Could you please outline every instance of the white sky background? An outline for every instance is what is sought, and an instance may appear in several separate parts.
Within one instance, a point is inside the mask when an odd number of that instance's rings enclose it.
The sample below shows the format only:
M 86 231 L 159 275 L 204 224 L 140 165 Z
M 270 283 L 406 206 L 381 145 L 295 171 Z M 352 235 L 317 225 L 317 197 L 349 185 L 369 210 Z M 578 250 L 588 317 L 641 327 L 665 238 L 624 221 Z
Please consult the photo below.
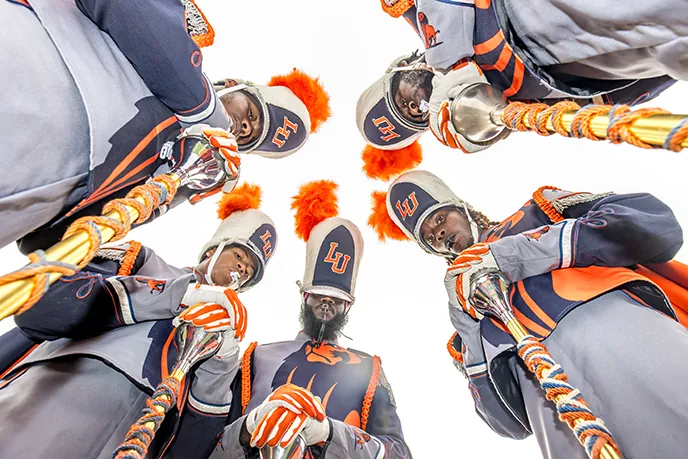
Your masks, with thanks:
M 311 0 L 234 2 L 201 0 L 199 4 L 216 30 L 216 43 L 204 52 L 204 70 L 213 79 L 235 76 L 264 84 L 272 75 L 298 68 L 321 78 L 331 97 L 333 116 L 297 155 L 278 160 L 244 157 L 242 180 L 262 185 L 264 211 L 275 221 L 279 235 L 278 247 L 261 284 L 241 297 L 249 311 L 249 327 L 244 347 L 254 340 L 263 343 L 292 339 L 298 331 L 299 297 L 295 281 L 302 277 L 306 245 L 294 236 L 290 200 L 301 183 L 326 177 L 340 184 L 340 216 L 353 220 L 362 230 L 366 245 L 358 279 L 355 303 L 345 332 L 354 339 L 340 343 L 381 357 L 386 374 L 394 390 L 406 439 L 415 457 L 509 457 L 513 459 L 541 457 L 534 438 L 521 441 L 501 439 L 476 416 L 467 384 L 452 364 L 445 347 L 453 329 L 448 319 L 443 281 L 445 265 L 441 259 L 427 255 L 413 243 L 389 242 L 381 245 L 367 224 L 371 191 L 387 189 L 383 182 L 368 180 L 361 171 L 360 152 L 365 145 L 355 125 L 355 105 L 360 93 L 383 72 L 393 58 L 423 46 L 409 26 L 401 19 L 395 21 L 382 12 L 377 0 L 342 3 Z M 439 175 L 461 196 L 492 218 L 501 220 L 517 210 L 540 185 L 551 185 L 575 191 L 651 192 L 672 207 L 680 222 L 688 227 L 688 203 L 685 189 L 688 154 L 646 150 L 555 136 L 544 138 L 532 133 L 517 133 L 487 151 L 469 156 L 441 146 L 430 133 L 422 139 L 425 159 L 421 167 Z M 174 266 L 194 265 L 200 248 L 216 229 L 215 202 L 210 200 L 193 207 L 185 203 L 160 219 L 131 233 L 131 237 L 150 247 Z M 687 112 L 686 84 L 679 83 L 649 105 L 663 107 L 677 113 Z M 0 250 L 0 272 L 9 272 L 25 262 L 13 245 Z M 688 263 L 688 249 L 684 248 L 676 258 Z M 11 319 L 0 323 L 0 332 L 13 327 Z

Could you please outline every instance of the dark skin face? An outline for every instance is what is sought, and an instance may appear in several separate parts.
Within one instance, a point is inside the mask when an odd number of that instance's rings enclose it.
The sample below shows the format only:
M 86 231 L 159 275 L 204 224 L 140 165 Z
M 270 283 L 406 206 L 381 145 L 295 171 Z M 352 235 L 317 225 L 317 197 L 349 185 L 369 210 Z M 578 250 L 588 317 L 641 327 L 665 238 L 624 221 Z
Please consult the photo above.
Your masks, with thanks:
M 346 301 L 332 296 L 313 294 L 309 294 L 306 299 L 305 302 L 306 307 L 310 308 L 317 319 L 325 322 L 332 320 L 336 315 L 344 313 Z
M 421 111 L 421 101 L 429 102 L 432 91 L 432 74 L 427 70 L 420 69 L 403 71 L 399 79 L 398 85 L 393 95 L 394 102 L 401 115 L 408 120 L 417 123 L 423 123 L 428 119 L 429 113 Z M 401 66 L 407 65 L 406 61 L 402 61 L 398 64 Z
M 242 90 L 239 90 L 222 96 L 221 100 L 233 123 L 231 132 L 236 138 L 238 145 L 246 145 L 251 143 L 258 139 L 262 133 L 264 120 L 260 106 L 254 97 Z M 226 80 L 225 87 L 231 87 L 237 84 L 235 80 Z
M 216 285 L 229 287 L 233 282 L 230 272 L 237 272 L 240 276 L 240 280 L 242 285 L 252 278 L 257 268 L 257 261 L 254 255 L 250 253 L 247 249 L 238 245 L 225 247 L 214 266 L 211 275 L 213 281 Z M 211 259 L 218 247 L 213 247 L 206 252 L 206 257 L 195 269 L 207 275 L 207 270 Z
M 304 332 L 314 340 L 335 340 L 348 321 L 348 315 L 346 314 L 347 302 L 338 298 L 326 295 L 308 294 L 305 298 L 301 313 L 300 319 Z
M 471 232 L 470 224 L 464 213 L 455 207 L 444 207 L 435 211 L 427 217 L 421 225 L 420 234 L 423 240 L 435 250 L 442 254 L 451 254 L 456 255 L 473 244 L 473 238 Z

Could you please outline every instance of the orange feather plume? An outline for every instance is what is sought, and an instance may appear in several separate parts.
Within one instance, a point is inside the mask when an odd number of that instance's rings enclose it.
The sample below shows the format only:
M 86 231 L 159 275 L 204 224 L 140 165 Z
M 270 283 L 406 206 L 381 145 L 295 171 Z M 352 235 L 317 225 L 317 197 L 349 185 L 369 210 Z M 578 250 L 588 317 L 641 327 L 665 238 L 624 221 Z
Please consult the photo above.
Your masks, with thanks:
M 319 78 L 312 78 L 298 69 L 294 68 L 292 72 L 286 75 L 279 75 L 274 77 L 268 82 L 268 86 L 283 86 L 291 90 L 294 95 L 302 101 L 306 107 L 309 114 L 311 125 L 310 132 L 313 133 L 317 131 L 321 124 L 325 122 L 331 115 L 331 110 L 329 102 L 330 98 L 320 82 Z
M 386 181 L 402 173 L 417 167 L 422 161 L 422 148 L 416 140 L 409 146 L 396 150 L 382 150 L 368 144 L 363 151 L 362 158 L 364 163 L 363 170 L 369 178 L 375 178 Z
M 335 182 L 328 180 L 311 181 L 301 186 L 297 195 L 292 198 L 291 208 L 295 210 L 295 231 L 298 237 L 305 241 L 307 241 L 313 228 L 318 224 L 328 218 L 337 216 L 338 212 L 338 200 L 335 190 L 339 187 Z
M 238 186 L 230 193 L 224 193 L 219 202 L 218 209 L 218 217 L 223 220 L 236 211 L 242 211 L 250 209 L 257 209 L 260 207 L 262 191 L 258 185 L 244 183 Z
M 384 241 L 387 239 L 402 241 L 410 240 L 407 236 L 394 222 L 390 217 L 387 211 L 386 202 L 387 192 L 376 191 L 371 194 L 372 200 L 372 211 L 367 224 L 372 227 L 377 234 L 380 241 Z

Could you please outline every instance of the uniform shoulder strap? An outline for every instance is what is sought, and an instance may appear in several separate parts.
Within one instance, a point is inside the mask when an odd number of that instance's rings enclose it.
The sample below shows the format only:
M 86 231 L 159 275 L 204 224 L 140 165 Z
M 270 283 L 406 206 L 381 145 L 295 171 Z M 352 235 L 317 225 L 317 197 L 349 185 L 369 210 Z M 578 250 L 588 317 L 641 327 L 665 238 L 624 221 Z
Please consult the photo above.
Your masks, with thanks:
M 241 369 L 242 374 L 241 387 L 241 393 L 242 415 L 244 414 L 251 398 L 251 359 L 254 351 L 259 343 L 256 342 L 252 342 L 242 356 Z

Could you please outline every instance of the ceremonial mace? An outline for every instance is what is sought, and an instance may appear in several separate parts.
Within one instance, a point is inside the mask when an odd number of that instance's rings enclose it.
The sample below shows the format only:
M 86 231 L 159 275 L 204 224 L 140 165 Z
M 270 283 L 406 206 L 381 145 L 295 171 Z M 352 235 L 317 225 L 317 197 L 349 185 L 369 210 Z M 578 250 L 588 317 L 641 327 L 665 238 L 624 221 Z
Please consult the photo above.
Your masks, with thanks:
M 185 321 L 176 329 L 175 338 L 179 351 L 177 360 L 169 376 L 158 385 L 153 395 L 146 400 L 146 407 L 143 411 L 143 416 L 131 426 L 123 443 L 113 452 L 113 458 L 120 459 L 141 459 L 145 457 L 149 447 L 156 433 L 170 408 L 175 405 L 179 396 L 183 380 L 193 366 L 215 354 L 221 346 L 223 339 L 222 333 L 216 332 L 207 332 L 201 327 L 197 327 Z
M 517 342 L 518 355 L 522 358 L 528 368 L 536 377 L 541 387 L 545 390 L 547 399 L 555 403 L 560 420 L 568 424 L 591 459 L 621 459 L 621 454 L 609 431 L 601 420 L 593 415 L 579 391 L 567 383 L 567 375 L 555 361 L 544 346 L 526 331 L 524 327 L 515 317 L 509 300 L 508 291 L 509 282 L 502 273 L 488 272 L 476 276 L 471 282 L 472 288 L 471 303 L 480 313 L 496 318 L 504 324 Z
M 450 107 L 451 121 L 456 131 L 475 144 L 489 146 L 507 137 L 512 130 L 527 131 L 534 131 L 542 135 L 557 133 L 566 137 L 584 137 L 593 140 L 601 140 L 606 139 L 614 143 L 626 142 L 642 148 L 664 148 L 675 152 L 688 147 L 688 115 L 675 115 L 657 108 L 645 108 L 634 111 L 627 105 L 589 105 L 581 108 L 576 102 L 563 101 L 550 106 L 540 103 L 507 102 L 503 94 L 491 85 L 486 83 L 477 83 L 466 86 L 451 102 Z
M 221 347 L 224 337 L 220 332 L 208 332 L 202 327 L 197 327 L 187 322 L 182 322 L 175 331 L 175 339 L 178 349 L 177 360 L 170 373 L 156 388 L 153 395 L 147 399 L 143 414 L 130 428 L 123 443 L 113 453 L 113 459 L 143 459 L 146 455 L 149 447 L 169 409 L 175 405 L 179 396 L 183 380 L 192 368 L 198 363 L 213 356 Z M 229 272 L 233 283 L 228 287 L 236 291 L 240 286 L 240 275 L 236 272 Z
M 125 198 L 112 201 L 103 208 L 103 216 L 84 217 L 74 222 L 68 229 L 63 240 L 45 251 L 38 251 L 29 255 L 31 263 L 16 271 L 0 277 L 0 320 L 28 309 L 40 299 L 50 285 L 64 275 L 72 275 L 88 263 L 95 255 L 101 244 L 122 238 L 129 230 L 132 223 L 143 223 L 156 207 L 171 203 L 179 187 L 200 194 L 218 190 L 224 183 L 239 178 L 227 176 L 223 158 L 200 132 L 186 131 L 174 143 L 168 142 L 162 149 L 171 149 L 170 157 L 180 158 L 170 171 L 150 179 L 147 184 L 136 187 Z

